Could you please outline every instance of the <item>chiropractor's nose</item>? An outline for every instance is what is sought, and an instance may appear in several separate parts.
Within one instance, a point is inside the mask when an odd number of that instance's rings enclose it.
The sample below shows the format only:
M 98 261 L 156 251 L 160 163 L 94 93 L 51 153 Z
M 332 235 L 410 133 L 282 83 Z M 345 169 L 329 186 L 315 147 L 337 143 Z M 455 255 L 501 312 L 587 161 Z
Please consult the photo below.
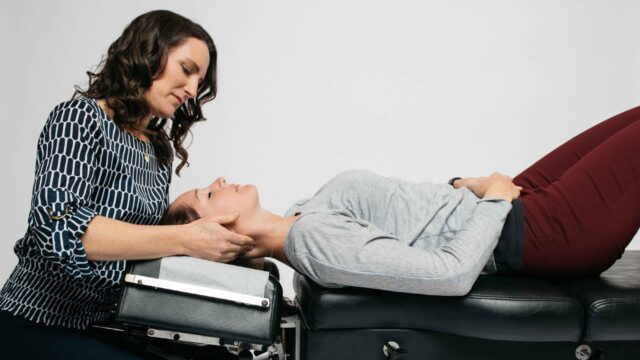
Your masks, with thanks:
M 198 86 L 199 81 L 197 77 L 191 77 L 186 83 L 183 89 L 184 89 L 186 94 L 187 98 L 191 99 L 195 98 L 197 94 Z

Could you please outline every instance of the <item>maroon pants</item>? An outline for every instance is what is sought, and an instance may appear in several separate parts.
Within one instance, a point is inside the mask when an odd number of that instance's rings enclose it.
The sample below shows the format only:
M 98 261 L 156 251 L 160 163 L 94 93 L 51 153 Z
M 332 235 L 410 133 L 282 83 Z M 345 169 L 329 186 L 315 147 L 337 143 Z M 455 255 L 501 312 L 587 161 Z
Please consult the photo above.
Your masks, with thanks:
M 612 265 L 621 255 L 640 227 L 640 106 L 605 121 L 585 131 L 559 147 L 514 178 L 514 183 L 523 187 L 521 199 L 525 212 L 525 231 L 523 265 L 523 274 L 552 278 L 568 278 L 598 275 Z

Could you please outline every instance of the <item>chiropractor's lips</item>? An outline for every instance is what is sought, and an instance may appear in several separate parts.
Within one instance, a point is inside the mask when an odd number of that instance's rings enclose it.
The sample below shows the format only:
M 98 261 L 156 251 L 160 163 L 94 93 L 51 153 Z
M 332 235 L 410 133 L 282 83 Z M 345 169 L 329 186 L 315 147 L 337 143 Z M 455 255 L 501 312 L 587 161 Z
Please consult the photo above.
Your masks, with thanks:
M 177 104 L 179 107 L 182 103 L 182 99 L 176 95 L 172 93 L 171 96 L 172 94 L 173 100 L 174 98 L 177 102 Z

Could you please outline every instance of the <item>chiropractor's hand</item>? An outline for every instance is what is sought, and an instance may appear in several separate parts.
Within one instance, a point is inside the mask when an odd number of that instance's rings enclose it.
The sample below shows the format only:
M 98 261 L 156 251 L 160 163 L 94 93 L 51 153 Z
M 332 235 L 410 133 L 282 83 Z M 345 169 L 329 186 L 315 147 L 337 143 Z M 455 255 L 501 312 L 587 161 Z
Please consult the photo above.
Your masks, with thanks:
M 492 174 L 478 186 L 484 189 L 482 199 L 503 199 L 510 202 L 519 197 L 522 187 L 515 185 L 510 177 L 496 172 Z
M 231 214 L 231 215 L 208 217 L 200 219 L 185 225 L 187 236 L 186 241 L 184 241 L 185 255 L 220 262 L 230 262 L 253 249 L 254 245 L 254 240 L 250 237 L 238 234 L 228 230 L 221 224 L 229 224 L 233 222 L 238 218 L 239 214 Z

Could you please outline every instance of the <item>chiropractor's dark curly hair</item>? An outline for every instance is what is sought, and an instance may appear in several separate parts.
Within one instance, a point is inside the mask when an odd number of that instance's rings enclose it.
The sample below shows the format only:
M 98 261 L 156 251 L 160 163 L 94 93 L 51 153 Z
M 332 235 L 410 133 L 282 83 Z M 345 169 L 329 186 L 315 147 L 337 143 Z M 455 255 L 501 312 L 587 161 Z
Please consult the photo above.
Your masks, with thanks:
M 139 16 L 128 25 L 119 38 L 112 43 L 107 54 L 98 67 L 98 71 L 94 72 L 88 71 L 89 83 L 87 91 L 76 87 L 75 97 L 80 95 L 97 99 L 104 99 L 113 113 L 113 120 L 120 128 L 141 131 L 149 137 L 160 163 L 171 166 L 173 155 L 171 144 L 181 162 L 176 169 L 178 176 L 183 166 L 188 165 L 188 153 L 183 146 L 184 139 L 193 123 L 204 119 L 201 108 L 203 104 L 214 99 L 217 92 L 217 52 L 212 38 L 201 26 L 182 16 L 167 10 L 155 10 Z M 165 68 L 168 53 L 171 49 L 184 43 L 189 38 L 195 38 L 207 43 L 210 60 L 204 79 L 198 86 L 196 98 L 188 100 L 177 109 L 173 118 L 167 119 L 153 117 L 146 129 L 142 129 L 141 120 L 150 114 L 150 108 L 143 95 L 151 86 L 155 77 L 159 76 Z M 169 125 L 166 120 L 171 120 Z

